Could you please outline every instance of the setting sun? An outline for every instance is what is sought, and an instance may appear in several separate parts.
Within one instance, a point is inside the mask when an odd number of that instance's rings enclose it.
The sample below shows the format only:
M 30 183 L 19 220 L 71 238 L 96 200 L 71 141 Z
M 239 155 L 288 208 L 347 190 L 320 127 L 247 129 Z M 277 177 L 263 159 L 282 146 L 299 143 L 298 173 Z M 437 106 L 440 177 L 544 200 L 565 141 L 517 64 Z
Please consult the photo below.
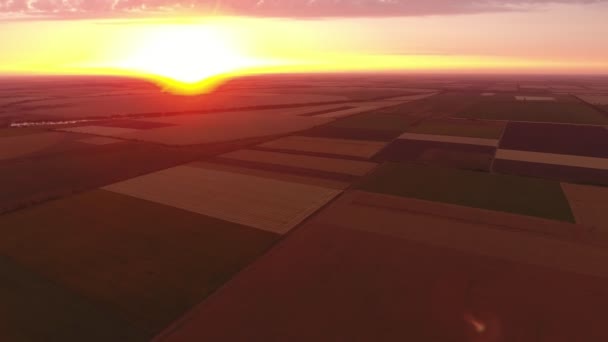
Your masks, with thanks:
M 117 68 L 153 79 L 172 91 L 182 93 L 198 93 L 211 89 L 221 80 L 232 75 L 245 73 L 248 69 L 263 67 L 267 62 L 249 56 L 237 46 L 237 44 L 220 31 L 207 26 L 199 25 L 178 25 L 147 30 L 143 35 L 134 45 L 129 48 L 125 58 L 115 63 Z

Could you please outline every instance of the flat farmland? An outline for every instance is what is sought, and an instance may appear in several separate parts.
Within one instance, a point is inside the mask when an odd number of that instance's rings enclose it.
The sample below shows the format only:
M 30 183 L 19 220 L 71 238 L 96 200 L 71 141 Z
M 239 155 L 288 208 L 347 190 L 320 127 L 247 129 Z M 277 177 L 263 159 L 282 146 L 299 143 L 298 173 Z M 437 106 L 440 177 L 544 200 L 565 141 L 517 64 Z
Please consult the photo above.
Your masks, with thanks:
M 472 170 L 488 171 L 494 155 L 495 148 L 486 146 L 481 146 L 430 141 L 399 139 L 394 141 L 387 147 L 380 152 L 374 159 L 378 161 L 405 162 L 416 162 L 425 164 L 436 165 Z
M 54 328 L 64 330 L 63 335 L 50 336 L 83 336 L 82 328 L 100 332 L 99 338 L 106 337 L 113 341 L 147 340 L 189 308 L 202 300 L 235 273 L 262 253 L 277 239 L 277 235 L 271 233 L 110 192 L 98 190 L 33 207 L 0 217 L 3 237 L 0 241 L 0 252 L 29 270 L 35 272 L 58 286 L 59 291 L 42 281 L 38 286 L 50 288 L 46 293 L 64 293 L 59 297 L 46 299 L 41 303 L 31 303 L 27 297 L 20 296 L 21 303 L 15 303 L 17 310 L 36 309 L 37 305 L 47 307 L 49 313 L 63 312 L 65 319 L 74 319 L 69 328 L 63 323 Z M 26 335 L 37 332 L 29 330 L 30 316 L 23 315 L 17 326 L 17 333 Z M 120 333 L 137 335 L 132 339 L 119 339 Z M 0 296 L 7 298 L 7 289 L 4 285 L 0 290 Z M 42 320 L 50 319 L 49 325 L 58 318 L 51 316 Z M 60 305 L 70 305 L 69 309 L 56 306 Z M 82 317 L 73 316 L 83 310 Z M 76 305 L 86 306 L 80 309 Z
M 407 128 L 407 132 L 423 134 L 431 134 L 453 136 L 471 137 L 475 138 L 496 139 L 500 138 L 505 126 L 504 123 L 494 122 L 484 122 L 464 120 L 434 119 L 429 120 L 424 120 L 418 123 L 412 125 Z
M 470 171 L 400 163 L 388 163 L 383 165 L 373 174 L 358 185 L 359 189 L 368 191 L 461 205 L 565 221 L 574 222 L 570 208 L 558 182 L 546 180 L 504 175 L 499 175 Z
M 274 94 L 257 94 L 246 91 L 218 92 L 211 95 L 183 96 L 174 95 L 156 90 L 156 92 L 141 94 L 128 94 L 88 95 L 76 97 L 52 98 L 44 98 L 5 105 L 3 109 L 25 120 L 56 120 L 76 118 L 99 118 L 139 114 L 166 113 L 175 113 L 196 111 L 223 110 L 238 108 L 266 106 L 279 106 L 297 104 L 310 104 L 339 102 L 348 101 L 346 97 L 309 94 L 294 94 L 288 95 Z
M 603 158 L 608 158 L 608 130 L 603 127 L 595 126 L 571 125 L 537 123 L 509 122 L 500 143 L 500 148 L 507 149 L 540 152 L 559 154 L 567 154 Z
M 337 155 L 365 158 L 370 158 L 380 151 L 386 144 L 385 142 L 339 139 L 324 138 L 300 136 L 289 136 L 257 145 L 257 147 L 269 149 L 303 152 Z
M 92 145 L 80 142 L 85 148 L 75 151 L 43 155 L 35 158 L 24 158 L 13 160 L 0 161 L 0 178 L 4 184 L 0 193 L 0 212 L 11 210 L 43 201 L 103 186 L 129 178 L 192 161 L 205 156 L 214 155 L 257 142 L 239 141 L 240 142 L 194 147 L 175 148 L 149 144 L 129 142 L 103 145 Z
M 390 114 L 370 112 L 351 116 L 335 121 L 329 124 L 330 126 L 342 128 L 360 129 L 404 132 L 413 120 L 411 118 Z
M 608 341 L 608 247 L 608 115 L 601 105 L 608 79 L 596 77 L 389 74 L 270 75 L 233 78 L 206 95 L 174 96 L 149 83 L 115 78 L 31 78 L 27 81 L 0 78 L 0 342 L 56 342 L 324 341 L 329 340 L 378 341 Z
M 362 128 L 344 127 L 329 125 L 323 125 L 304 131 L 298 133 L 305 136 L 344 139 L 370 140 L 373 141 L 388 141 L 392 140 L 400 135 L 401 131 L 397 130 L 375 129 Z
M 284 234 L 340 193 L 340 190 L 236 173 L 183 165 L 142 176 L 104 187 L 107 190 L 166 205 L 280 234 Z
M 600 112 L 593 108 L 582 103 L 570 102 L 517 101 L 495 101 L 485 101 L 476 103 L 458 113 L 456 117 L 473 119 L 502 120 L 544 122 L 605 125 L 608 124 L 608 116 Z
M 601 185 L 608 186 L 608 170 L 569 166 L 565 165 L 557 165 L 535 162 L 511 160 L 501 159 L 497 158 L 492 165 L 492 171 L 498 173 L 540 178 L 545 179 L 551 179 L 568 182 L 596 185 Z
M 351 222 L 335 220 L 331 224 L 315 223 L 304 226 L 265 256 L 253 267 L 247 269 L 189 315 L 159 337 L 161 342 L 210 341 L 277 341 L 285 338 L 296 342 L 331 340 L 396 341 L 408 340 L 425 341 L 466 341 L 479 335 L 465 317 L 471 312 L 484 323 L 484 328 L 510 341 L 556 340 L 554 336 L 560 335 L 565 340 L 601 341 L 607 337 L 603 327 L 608 297 L 604 290 L 606 283 L 605 278 L 528 263 L 528 257 L 516 261 L 498 256 L 527 253 L 551 262 L 565 254 L 576 259 L 567 266 L 591 264 L 598 270 L 606 256 L 604 252 L 593 249 L 602 257 L 595 259 L 589 250 L 556 241 L 526 238 L 515 232 L 497 232 L 482 226 L 470 227 L 436 218 L 386 210 L 376 210 L 376 216 L 355 215 L 376 226 L 384 226 L 403 231 L 402 238 L 353 229 Z M 384 215 L 400 218 L 385 225 L 378 225 L 375 219 Z M 367 214 L 378 208 L 363 208 Z M 546 242 L 538 252 L 538 241 Z M 359 210 L 360 206 L 350 206 L 350 211 Z M 488 254 L 477 253 L 483 248 Z
M 218 156 L 222 159 L 232 160 L 288 167 L 298 169 L 312 170 L 340 175 L 351 176 L 364 176 L 378 165 L 372 162 L 322 157 L 299 155 L 284 153 L 263 151 L 251 150 L 239 150 Z
M 222 171 L 240 174 L 260 177 L 297 183 L 317 186 L 331 189 L 344 190 L 350 185 L 345 182 L 337 181 L 330 179 L 293 174 L 282 172 L 278 172 L 260 169 L 258 168 L 237 166 L 210 162 L 194 162 L 192 163 L 186 164 L 191 167 L 199 167 L 205 169 Z
M 608 188 L 604 187 L 598 187 L 566 183 L 562 183 L 562 187 L 568 199 L 577 222 L 591 227 L 601 234 L 604 239 L 608 238 Z
M 436 116 L 440 117 L 449 115 L 450 116 L 460 112 L 478 101 L 482 98 L 478 92 L 452 91 L 447 91 L 431 97 L 387 108 L 377 111 L 378 113 L 389 114 L 394 114 L 418 118 L 427 118 L 430 116 Z
M 0 311 L 0 341 L 59 341 L 72 342 L 89 341 L 93 342 L 124 341 L 142 342 L 146 340 L 143 336 L 126 321 L 115 315 L 111 311 L 98 306 L 96 302 L 70 290 L 19 264 L 4 255 L 0 257 L 0 300 L 2 307 Z

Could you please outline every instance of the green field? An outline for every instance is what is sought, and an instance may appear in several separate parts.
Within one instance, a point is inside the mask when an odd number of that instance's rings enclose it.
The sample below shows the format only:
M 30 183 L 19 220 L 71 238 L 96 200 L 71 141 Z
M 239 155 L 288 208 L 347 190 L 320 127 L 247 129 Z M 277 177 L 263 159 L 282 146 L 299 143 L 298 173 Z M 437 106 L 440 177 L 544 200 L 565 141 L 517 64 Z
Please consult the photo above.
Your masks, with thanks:
M 564 221 L 575 222 L 567 200 L 561 189 L 559 182 L 539 179 L 519 177 L 445 168 L 397 163 L 386 163 L 367 179 L 357 186 L 361 189 L 368 191 L 408 197 L 500 211 Z
M 503 120 L 564 123 L 585 124 L 597 124 L 604 125 L 608 124 L 608 116 L 599 112 L 591 107 L 581 103 L 575 102 L 546 102 L 518 101 L 506 102 L 498 101 L 496 102 L 479 102 L 458 113 L 455 117 L 475 119 Z
M 469 122 L 462 120 L 463 122 L 448 121 L 442 120 L 427 120 L 415 125 L 410 126 L 406 131 L 411 133 L 455 136 L 492 139 L 499 139 L 505 126 L 501 125 L 479 123 L 473 122 Z
M 102 190 L 98 190 L 22 210 L 0 217 L 0 254 L 7 256 L 39 277 L 49 279 L 79 298 L 84 298 L 97 306 L 86 310 L 93 312 L 105 312 L 111 317 L 100 321 L 101 326 L 106 321 L 125 321 L 142 338 L 149 338 L 206 297 L 243 267 L 260 255 L 279 237 L 275 234 Z M 15 316 L 17 327 L 24 327 L 16 333 L 27 335 L 33 332 L 25 330 L 29 325 L 44 327 L 49 324 L 36 315 Z M 47 299 L 44 309 L 66 319 L 74 316 L 69 306 Z M 28 298 L 53 296 L 49 290 L 33 288 L 30 295 L 22 295 L 21 303 L 13 304 L 28 306 Z M 0 286 L 0 298 L 13 296 L 13 290 Z

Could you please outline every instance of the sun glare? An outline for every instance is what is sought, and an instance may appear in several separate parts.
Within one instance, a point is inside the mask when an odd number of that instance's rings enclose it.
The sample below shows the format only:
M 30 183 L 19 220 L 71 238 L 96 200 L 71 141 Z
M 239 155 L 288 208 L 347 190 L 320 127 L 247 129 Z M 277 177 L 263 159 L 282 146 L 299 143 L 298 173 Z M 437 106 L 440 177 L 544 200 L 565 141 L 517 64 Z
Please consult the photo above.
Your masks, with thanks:
M 151 78 L 161 84 L 171 92 L 182 93 L 202 93 L 213 89 L 221 80 L 234 75 L 244 73 L 249 69 L 262 67 L 266 62 L 249 56 L 238 48 L 234 42 L 219 31 L 207 26 L 178 25 L 174 26 L 156 28 L 147 32 L 131 47 L 127 56 L 116 64 L 117 67 L 145 77 Z

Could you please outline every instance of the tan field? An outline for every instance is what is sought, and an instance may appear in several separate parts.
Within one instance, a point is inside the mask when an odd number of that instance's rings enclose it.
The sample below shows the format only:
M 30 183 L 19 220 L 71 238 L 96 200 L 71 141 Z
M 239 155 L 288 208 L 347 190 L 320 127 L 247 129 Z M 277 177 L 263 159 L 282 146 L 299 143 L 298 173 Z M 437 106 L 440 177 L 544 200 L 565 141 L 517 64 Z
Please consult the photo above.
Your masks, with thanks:
M 608 188 L 574 184 L 562 183 L 562 188 L 567 197 L 574 215 L 578 223 L 595 228 L 606 237 L 608 237 Z
M 339 193 L 339 190 L 234 173 L 187 166 L 180 166 L 110 185 L 103 189 L 178 208 L 276 233 L 284 233 L 288 231 Z
M 496 159 L 500 159 L 520 161 L 535 163 L 539 163 L 587 168 L 595 169 L 608 170 L 608 159 L 592 157 L 558 154 L 523 151 L 500 149 L 496 151 Z
M 297 175 L 286 173 L 276 172 L 251 168 L 247 168 L 223 164 L 207 162 L 194 162 L 187 164 L 187 166 L 198 167 L 205 169 L 221 171 L 241 174 L 278 180 L 303 184 L 329 188 L 333 189 L 342 190 L 346 189 L 351 184 L 335 180 L 314 177 Z
M 412 133 L 404 133 L 397 138 L 399 139 L 429 141 L 450 143 L 459 144 L 463 144 L 485 146 L 495 147 L 499 144 L 497 139 L 474 138 L 468 137 L 464 137 L 441 135 L 422 134 Z

